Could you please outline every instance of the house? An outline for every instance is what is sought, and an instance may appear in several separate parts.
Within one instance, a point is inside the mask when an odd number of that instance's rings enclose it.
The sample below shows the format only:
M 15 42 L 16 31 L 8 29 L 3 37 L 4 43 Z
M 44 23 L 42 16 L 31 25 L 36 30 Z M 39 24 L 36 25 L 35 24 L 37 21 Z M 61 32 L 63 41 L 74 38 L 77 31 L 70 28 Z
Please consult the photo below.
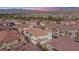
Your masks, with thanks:
M 14 29 L 15 28 L 15 24 L 16 23 L 5 20 L 0 20 L 0 30 Z
M 57 24 L 56 21 L 49 21 L 46 23 L 45 30 L 51 31 L 49 32 L 52 32 L 52 29 L 53 25 Z
M 42 41 L 42 42 L 46 42 L 48 40 L 52 39 L 52 33 L 45 30 L 43 30 L 39 28 L 30 28 L 25 30 L 24 31 L 24 35 L 28 37 L 34 44 L 37 44 Z
M 30 28 L 30 25 L 28 24 L 17 24 L 16 27 L 18 30 L 20 34 L 24 29 L 26 29 Z
M 60 37 L 55 39 L 50 40 L 44 44 L 41 44 L 42 47 L 50 51 L 79 51 L 79 43 L 78 43 L 74 41 L 70 38 L 64 37 Z
M 7 19 L 6 21 L 10 22 L 14 22 L 16 24 L 20 24 L 21 20 L 22 19 Z
M 16 32 L 18 31 L 12 30 L 8 30 L 4 31 L 1 31 L 0 34 L 0 49 L 10 49 L 14 47 L 15 47 L 16 44 L 24 40 L 24 37 L 20 34 Z
M 15 51 L 42 51 L 42 49 L 31 42 L 29 43 L 24 45 L 18 48 L 18 46 Z
M 0 25 L 7 26 L 14 26 L 16 24 L 12 21 L 6 20 L 0 20 Z
M 78 26 L 74 24 L 68 25 L 62 24 L 64 25 L 60 24 L 56 24 L 52 26 L 52 34 L 55 36 L 59 36 L 57 37 L 62 36 L 73 38 L 75 38 L 77 32 L 78 34 L 79 32 L 79 26 Z
M 35 20 L 36 19 L 32 19 L 29 21 L 28 22 L 32 27 L 37 26 L 38 19 L 37 21 L 37 19 Z

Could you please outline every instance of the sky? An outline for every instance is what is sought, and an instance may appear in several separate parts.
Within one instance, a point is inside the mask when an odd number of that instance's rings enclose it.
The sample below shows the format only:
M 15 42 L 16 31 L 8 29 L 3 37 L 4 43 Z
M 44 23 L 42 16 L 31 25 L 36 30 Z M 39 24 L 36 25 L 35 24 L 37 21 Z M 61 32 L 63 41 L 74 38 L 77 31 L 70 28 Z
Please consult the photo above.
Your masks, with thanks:
M 25 9 L 37 10 L 49 11 L 62 10 L 68 10 L 79 9 L 78 7 L 30 7 L 32 8 L 27 8 Z
M 0 7 L 0 9 L 23 9 L 32 10 L 36 10 L 47 11 L 51 11 L 64 10 L 70 10 L 79 9 L 79 7 Z

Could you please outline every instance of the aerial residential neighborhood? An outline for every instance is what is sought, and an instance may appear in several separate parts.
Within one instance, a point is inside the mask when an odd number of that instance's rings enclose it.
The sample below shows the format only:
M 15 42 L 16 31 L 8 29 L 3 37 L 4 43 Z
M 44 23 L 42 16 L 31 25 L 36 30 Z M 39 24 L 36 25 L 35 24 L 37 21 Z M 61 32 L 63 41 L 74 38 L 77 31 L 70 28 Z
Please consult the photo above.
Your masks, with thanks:
M 54 7 L 46 8 L 48 9 L 44 11 L 40 10 L 31 10 L 29 7 L 29 10 L 25 10 L 28 9 L 27 7 L 24 9 L 25 8 L 21 9 L 15 9 L 17 8 L 12 9 L 8 8 L 10 9 L 4 9 L 6 10 L 2 9 L 0 11 L 0 51 L 79 51 L 79 8 L 74 8 L 68 7 L 71 8 L 67 10 L 65 6 L 65 8 L 63 7 L 58 10 L 57 9 L 55 10 L 52 9 L 52 11 L 48 10 L 51 8 L 56 8 L 58 7 Z M 64 8 L 64 10 L 61 9 Z M 41 7 L 44 8 L 46 7 Z

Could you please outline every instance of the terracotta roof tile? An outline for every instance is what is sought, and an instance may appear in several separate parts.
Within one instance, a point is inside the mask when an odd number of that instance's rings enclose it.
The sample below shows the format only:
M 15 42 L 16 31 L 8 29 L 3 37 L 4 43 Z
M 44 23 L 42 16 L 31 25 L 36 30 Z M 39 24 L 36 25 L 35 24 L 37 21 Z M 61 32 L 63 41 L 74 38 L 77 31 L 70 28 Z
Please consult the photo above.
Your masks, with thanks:
M 33 35 L 37 37 L 38 36 L 43 36 L 48 34 L 48 31 L 40 29 L 41 28 L 29 28 L 31 29 L 27 29 L 26 31 L 31 33 Z
M 42 49 L 32 43 L 25 43 L 27 44 L 23 46 L 17 49 L 17 50 L 22 51 L 42 51 Z
M 16 40 L 20 38 L 20 34 L 19 34 L 14 30 L 10 30 L 6 31 L 1 31 L 0 34 L 0 43 L 4 43 Z
M 60 37 L 60 38 L 50 40 L 48 43 L 49 44 L 50 44 L 56 49 L 60 51 L 79 51 L 79 43 L 76 42 L 69 38 L 64 37 Z

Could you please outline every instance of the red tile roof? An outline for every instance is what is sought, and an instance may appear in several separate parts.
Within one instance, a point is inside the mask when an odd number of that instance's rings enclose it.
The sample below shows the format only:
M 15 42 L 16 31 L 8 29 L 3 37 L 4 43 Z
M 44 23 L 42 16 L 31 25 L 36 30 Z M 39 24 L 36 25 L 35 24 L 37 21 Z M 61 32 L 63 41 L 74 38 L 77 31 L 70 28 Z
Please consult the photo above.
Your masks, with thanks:
M 7 31 L 1 31 L 0 34 L 0 44 L 3 43 L 4 43 L 16 40 L 20 38 L 20 34 L 19 34 L 14 30 L 9 30 Z
M 69 38 L 60 37 L 60 38 L 50 40 L 48 43 L 49 44 L 50 44 L 56 49 L 60 51 L 79 51 L 79 43 L 76 42 Z
M 24 45 L 16 49 L 18 51 L 42 51 L 42 49 L 30 42 L 31 43 L 26 43 L 26 45 Z
M 29 28 L 31 29 L 27 29 L 26 31 L 31 33 L 32 35 L 37 37 L 38 36 L 44 36 L 48 34 L 48 31 L 40 29 L 41 28 Z
M 5 24 L 10 22 L 4 20 L 0 20 L 0 24 Z

